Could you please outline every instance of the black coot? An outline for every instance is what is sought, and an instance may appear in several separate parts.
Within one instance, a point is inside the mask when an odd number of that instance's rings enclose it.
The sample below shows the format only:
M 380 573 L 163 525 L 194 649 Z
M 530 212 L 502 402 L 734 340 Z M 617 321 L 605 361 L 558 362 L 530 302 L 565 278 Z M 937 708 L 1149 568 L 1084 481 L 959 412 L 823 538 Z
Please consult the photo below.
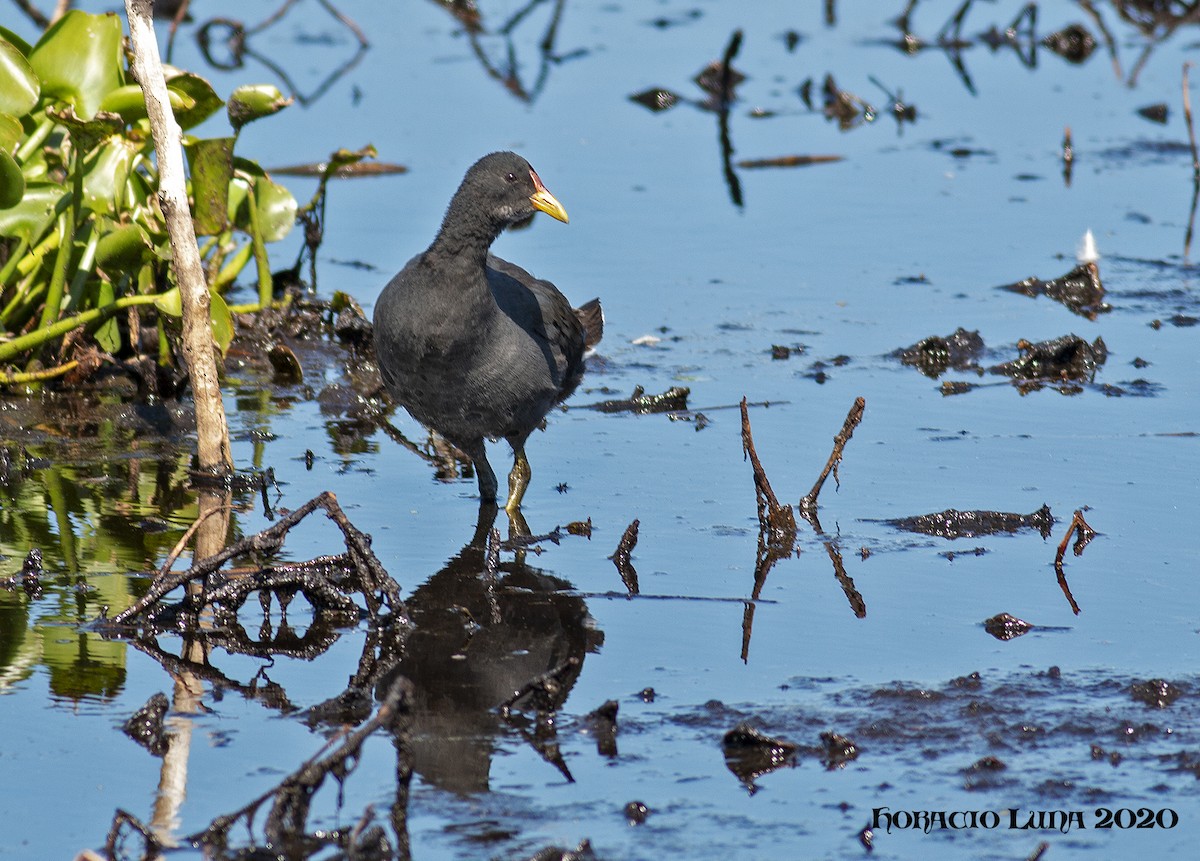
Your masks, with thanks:
M 429 249 L 413 258 L 385 287 L 374 308 L 374 337 L 382 377 L 392 395 L 419 421 L 444 437 L 473 459 L 482 504 L 494 504 L 499 484 L 485 454 L 484 438 L 506 438 L 515 452 L 506 509 L 517 510 L 531 476 L 523 445 L 551 408 L 569 396 L 583 379 L 585 350 L 600 341 L 604 322 L 598 298 L 575 310 L 553 284 L 489 253 L 492 242 L 509 224 L 529 218 L 538 209 L 565 223 L 568 215 L 524 159 L 510 151 L 487 154 L 468 170 Z

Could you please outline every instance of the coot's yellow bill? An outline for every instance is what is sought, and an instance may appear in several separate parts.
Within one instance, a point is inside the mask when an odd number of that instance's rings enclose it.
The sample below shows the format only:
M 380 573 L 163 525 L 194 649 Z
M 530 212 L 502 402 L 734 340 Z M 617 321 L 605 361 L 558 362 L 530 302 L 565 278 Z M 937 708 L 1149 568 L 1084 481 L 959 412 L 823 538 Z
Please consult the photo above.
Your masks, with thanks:
M 566 210 L 561 204 L 546 188 L 536 173 L 531 169 L 530 174 L 535 186 L 535 193 L 529 197 L 530 201 L 535 208 L 564 223 L 569 221 Z

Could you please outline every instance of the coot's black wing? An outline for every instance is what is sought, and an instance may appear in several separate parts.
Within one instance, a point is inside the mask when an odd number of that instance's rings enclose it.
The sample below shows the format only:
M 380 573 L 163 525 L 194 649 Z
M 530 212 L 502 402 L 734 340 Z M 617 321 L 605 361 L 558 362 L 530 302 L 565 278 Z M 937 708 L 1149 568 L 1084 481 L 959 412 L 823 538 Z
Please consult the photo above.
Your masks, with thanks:
M 500 310 L 532 336 L 541 350 L 559 393 L 557 400 L 564 400 L 575 390 L 582 378 L 584 369 L 585 335 L 584 326 L 569 302 L 551 282 L 537 279 L 521 267 L 490 254 L 487 261 L 488 281 Z

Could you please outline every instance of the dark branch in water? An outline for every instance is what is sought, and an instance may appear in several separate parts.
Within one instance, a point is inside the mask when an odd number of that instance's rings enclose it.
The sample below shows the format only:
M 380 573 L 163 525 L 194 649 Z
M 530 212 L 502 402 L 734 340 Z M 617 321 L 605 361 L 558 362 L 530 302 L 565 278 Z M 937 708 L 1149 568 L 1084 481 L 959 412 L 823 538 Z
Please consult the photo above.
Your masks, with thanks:
M 301 842 L 316 840 L 351 849 L 350 857 L 354 857 L 361 842 L 365 823 L 361 820 L 350 830 L 308 836 L 306 826 L 311 800 L 330 775 L 341 784 L 360 760 L 362 746 L 370 735 L 382 728 L 403 739 L 412 691 L 410 682 L 402 677 L 396 677 L 374 716 L 354 731 L 345 733 L 341 744 L 330 753 L 309 760 L 273 788 L 234 812 L 214 819 L 205 830 L 187 838 L 190 842 L 202 844 L 209 850 L 219 848 L 224 855 L 229 831 L 241 819 L 249 830 L 259 808 L 268 801 L 273 801 L 264 828 L 265 841 L 277 850 L 290 845 L 297 850 Z
M 1079 615 L 1080 609 L 1072 595 L 1066 580 L 1063 565 L 1064 555 L 1072 534 L 1076 534 L 1076 539 L 1073 549 L 1074 556 L 1080 556 L 1087 545 L 1094 538 L 1096 533 L 1085 520 L 1081 510 L 1076 510 L 1069 526 L 1057 549 L 1054 565 L 1058 582 L 1066 597 L 1075 615 Z
M 638 541 L 638 535 L 640 520 L 634 519 L 625 530 L 614 553 L 611 558 L 630 596 L 638 595 L 640 591 L 637 572 L 631 562 L 631 554 Z
M 1189 62 L 1184 62 L 1182 72 L 1182 91 L 1183 109 L 1189 137 L 1189 143 L 1192 157 L 1193 175 L 1193 193 L 1185 239 L 1184 255 L 1185 259 L 1190 255 L 1191 242 L 1193 235 L 1197 202 L 1200 198 L 1200 150 L 1198 150 L 1190 99 L 1189 70 L 1193 64 Z
M 818 496 L 824 483 L 832 470 L 836 482 L 839 482 L 837 468 L 842 458 L 844 449 L 863 417 L 865 409 L 865 399 L 858 396 L 849 412 L 839 433 L 835 436 L 833 449 L 822 472 L 810 492 L 800 500 L 799 508 L 802 515 L 807 519 L 810 514 L 815 516 Z
M 510 715 L 512 708 L 520 699 L 533 694 L 532 702 L 538 711 L 557 709 L 567 688 L 568 676 L 579 671 L 580 662 L 579 658 L 572 656 L 556 667 L 528 681 L 496 707 L 500 715 L 506 718 Z
M 195 561 L 186 572 L 159 574 L 145 596 L 104 625 L 112 628 L 150 621 L 154 611 L 161 610 L 161 600 L 177 588 L 190 584 L 202 587 L 194 594 L 190 592 L 182 599 L 180 609 L 195 611 L 214 600 L 239 607 L 251 591 L 301 591 L 317 606 L 327 606 L 342 611 L 357 611 L 345 593 L 355 591 L 363 595 L 370 618 L 378 620 L 384 603 L 401 619 L 408 616 L 397 585 L 370 549 L 370 538 L 352 525 L 331 493 L 325 492 L 284 516 L 276 523 L 254 535 L 245 537 L 215 554 Z M 232 558 L 249 555 L 254 557 L 269 556 L 280 548 L 288 531 L 316 509 L 321 509 L 343 532 L 347 553 L 339 557 L 325 557 L 307 564 L 264 567 L 247 577 L 218 577 L 219 569 Z
M 786 547 L 789 553 L 795 540 L 796 526 L 793 512 L 790 505 L 781 504 L 775 496 L 755 448 L 749 418 L 747 400 L 743 398 L 741 408 L 743 455 L 751 461 L 755 487 L 757 510 L 761 533 L 765 533 L 771 546 Z

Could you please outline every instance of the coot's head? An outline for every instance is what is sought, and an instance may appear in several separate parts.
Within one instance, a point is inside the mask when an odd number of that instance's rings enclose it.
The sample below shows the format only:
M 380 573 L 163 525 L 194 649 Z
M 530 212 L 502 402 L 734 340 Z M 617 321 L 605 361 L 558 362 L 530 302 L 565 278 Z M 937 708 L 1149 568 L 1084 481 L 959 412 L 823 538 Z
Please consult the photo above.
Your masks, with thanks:
M 496 152 L 483 157 L 469 169 L 455 197 L 467 195 L 472 208 L 498 224 L 505 225 L 528 219 L 537 209 L 563 222 L 569 221 L 565 209 L 545 187 L 536 173 L 525 159 L 513 152 Z

